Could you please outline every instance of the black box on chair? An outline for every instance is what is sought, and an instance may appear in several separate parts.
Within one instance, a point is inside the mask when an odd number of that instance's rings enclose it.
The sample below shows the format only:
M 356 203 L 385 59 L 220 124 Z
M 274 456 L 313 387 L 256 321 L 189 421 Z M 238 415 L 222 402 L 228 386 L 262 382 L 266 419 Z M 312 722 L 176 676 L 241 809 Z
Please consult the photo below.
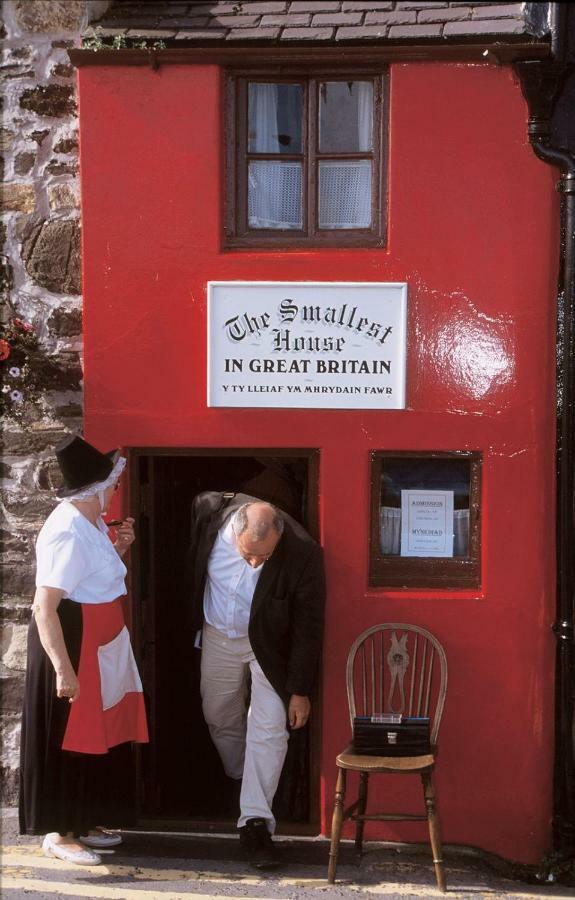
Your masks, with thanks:
M 356 754 L 363 755 L 384 756 L 393 757 L 426 755 L 431 753 L 430 734 L 430 719 L 426 717 L 413 717 L 391 714 L 366 716 L 355 716 L 353 727 L 353 747 Z

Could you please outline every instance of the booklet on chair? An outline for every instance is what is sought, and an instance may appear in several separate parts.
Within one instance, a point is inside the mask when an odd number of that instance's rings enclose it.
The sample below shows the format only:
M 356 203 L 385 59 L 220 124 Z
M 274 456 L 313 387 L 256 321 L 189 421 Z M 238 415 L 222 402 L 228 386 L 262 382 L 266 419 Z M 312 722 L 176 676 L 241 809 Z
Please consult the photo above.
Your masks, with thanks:
M 426 755 L 431 753 L 430 734 L 430 719 L 426 717 L 412 717 L 393 714 L 384 714 L 369 716 L 358 716 L 354 717 L 353 734 L 353 745 L 355 753 L 362 755 L 402 757 Z

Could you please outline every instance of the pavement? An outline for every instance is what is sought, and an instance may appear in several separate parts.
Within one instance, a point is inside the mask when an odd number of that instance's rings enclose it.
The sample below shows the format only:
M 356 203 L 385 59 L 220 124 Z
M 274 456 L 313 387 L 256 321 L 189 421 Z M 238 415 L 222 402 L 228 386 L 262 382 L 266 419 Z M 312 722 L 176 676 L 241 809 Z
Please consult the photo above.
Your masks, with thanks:
M 42 855 L 39 838 L 18 835 L 16 811 L 9 809 L 2 814 L 2 867 L 1 896 L 5 900 L 52 900 L 59 898 L 88 898 L 92 900 L 214 900 L 221 897 L 230 900 L 374 900 L 380 897 L 389 900 L 446 896 L 436 890 L 430 848 L 418 845 L 387 845 L 368 843 L 361 861 L 356 860 L 351 842 L 342 842 L 336 885 L 328 885 L 326 879 L 328 844 L 325 839 L 278 839 L 284 861 L 282 867 L 272 873 L 259 873 L 240 860 L 236 836 L 200 836 L 182 833 L 124 832 L 124 844 L 104 854 L 101 866 L 79 867 Z M 445 858 L 449 899 L 496 900 L 503 897 L 524 900 L 546 897 L 561 900 L 575 897 L 575 885 L 533 884 L 508 877 L 505 865 L 464 848 L 445 847 Z

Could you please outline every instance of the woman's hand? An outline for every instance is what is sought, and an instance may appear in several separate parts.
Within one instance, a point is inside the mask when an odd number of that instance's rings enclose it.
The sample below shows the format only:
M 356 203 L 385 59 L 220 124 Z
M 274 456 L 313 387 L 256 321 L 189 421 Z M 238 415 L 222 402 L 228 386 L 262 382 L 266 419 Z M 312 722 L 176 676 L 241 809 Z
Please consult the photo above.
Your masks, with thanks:
M 128 549 L 135 540 L 135 536 L 133 524 L 135 520 L 131 517 L 127 517 L 117 529 L 117 537 L 114 546 L 121 557 Z
M 59 698 L 68 698 L 69 702 L 72 703 L 79 698 L 80 692 L 80 687 L 78 679 L 74 671 L 63 673 L 56 673 L 56 693 Z

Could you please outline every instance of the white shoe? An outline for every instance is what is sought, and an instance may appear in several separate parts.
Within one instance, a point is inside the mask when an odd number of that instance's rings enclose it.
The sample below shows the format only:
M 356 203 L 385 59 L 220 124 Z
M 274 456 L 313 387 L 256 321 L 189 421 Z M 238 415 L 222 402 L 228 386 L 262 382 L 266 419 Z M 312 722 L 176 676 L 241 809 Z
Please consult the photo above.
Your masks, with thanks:
M 79 865 L 97 865 L 101 863 L 101 857 L 96 853 L 88 849 L 79 851 L 68 849 L 67 845 L 55 842 L 52 834 L 48 834 L 44 839 L 42 846 L 43 851 L 46 856 L 54 856 L 64 861 L 73 863 Z
M 89 834 L 84 836 L 80 836 L 79 841 L 88 847 L 99 849 L 107 849 L 118 845 L 122 843 L 122 838 L 120 835 L 101 831 L 96 834 Z

